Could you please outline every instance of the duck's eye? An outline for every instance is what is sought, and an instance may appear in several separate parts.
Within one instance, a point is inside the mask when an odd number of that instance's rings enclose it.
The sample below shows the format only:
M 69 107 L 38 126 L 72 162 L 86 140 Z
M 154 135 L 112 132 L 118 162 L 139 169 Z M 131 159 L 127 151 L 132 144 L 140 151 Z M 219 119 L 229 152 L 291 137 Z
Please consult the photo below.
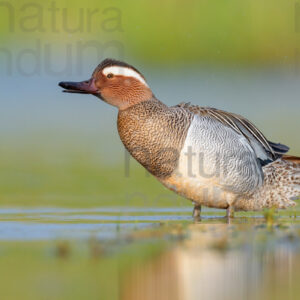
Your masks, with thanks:
M 107 78 L 112 78 L 114 75 L 112 73 L 108 73 L 110 74 L 107 74 Z

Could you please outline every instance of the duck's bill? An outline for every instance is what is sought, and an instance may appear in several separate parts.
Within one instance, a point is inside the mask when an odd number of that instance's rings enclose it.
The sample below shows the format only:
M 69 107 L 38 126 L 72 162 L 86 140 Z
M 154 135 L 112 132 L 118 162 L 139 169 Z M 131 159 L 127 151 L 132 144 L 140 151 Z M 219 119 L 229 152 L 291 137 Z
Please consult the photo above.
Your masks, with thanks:
M 78 82 L 60 82 L 58 85 L 64 89 L 63 92 L 72 93 L 92 94 L 96 94 L 98 93 L 98 89 L 95 84 L 93 79 L 90 79 L 90 80 Z

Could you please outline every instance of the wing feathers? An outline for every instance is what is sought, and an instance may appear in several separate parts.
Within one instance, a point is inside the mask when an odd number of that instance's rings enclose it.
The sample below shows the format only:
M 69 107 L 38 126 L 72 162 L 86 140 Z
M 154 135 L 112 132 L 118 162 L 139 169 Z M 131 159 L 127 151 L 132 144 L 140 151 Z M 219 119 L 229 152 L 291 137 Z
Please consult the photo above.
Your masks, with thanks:
M 275 152 L 275 153 L 280 154 L 284 154 L 288 152 L 289 151 L 289 147 L 285 145 L 278 143 L 276 143 L 268 141 L 268 142 Z
M 180 103 L 175 107 L 181 107 L 194 113 L 204 115 L 209 115 L 225 125 L 231 128 L 239 134 L 243 135 L 249 142 L 257 154 L 258 158 L 262 160 L 271 162 L 275 160 L 280 157 L 289 150 L 289 147 L 281 144 L 277 144 L 272 142 L 269 142 L 263 134 L 255 125 L 245 118 L 239 115 L 220 110 L 213 108 L 196 106 L 189 103 Z

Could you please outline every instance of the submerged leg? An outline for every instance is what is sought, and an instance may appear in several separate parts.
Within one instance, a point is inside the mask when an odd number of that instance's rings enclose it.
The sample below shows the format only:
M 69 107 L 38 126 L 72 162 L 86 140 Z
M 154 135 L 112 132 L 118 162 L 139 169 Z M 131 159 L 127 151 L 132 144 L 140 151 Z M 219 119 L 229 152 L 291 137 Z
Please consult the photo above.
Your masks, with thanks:
M 226 217 L 229 218 L 234 218 L 234 207 L 233 206 L 229 206 L 226 211 Z
M 193 218 L 196 220 L 200 220 L 201 218 L 201 205 L 197 204 L 194 205 L 193 214 Z

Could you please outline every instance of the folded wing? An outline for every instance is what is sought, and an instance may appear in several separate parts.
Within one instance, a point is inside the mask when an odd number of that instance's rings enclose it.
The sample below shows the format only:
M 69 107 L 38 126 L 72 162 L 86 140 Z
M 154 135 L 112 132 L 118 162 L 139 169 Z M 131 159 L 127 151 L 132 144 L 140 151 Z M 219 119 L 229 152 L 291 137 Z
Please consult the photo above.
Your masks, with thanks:
M 190 111 L 196 114 L 204 115 L 208 115 L 217 120 L 223 124 L 246 138 L 253 149 L 261 165 L 263 166 L 279 158 L 289 150 L 289 147 L 285 145 L 268 141 L 261 131 L 252 123 L 248 120 L 240 115 L 213 108 L 196 106 L 189 103 L 181 103 L 176 106 L 181 107 Z

